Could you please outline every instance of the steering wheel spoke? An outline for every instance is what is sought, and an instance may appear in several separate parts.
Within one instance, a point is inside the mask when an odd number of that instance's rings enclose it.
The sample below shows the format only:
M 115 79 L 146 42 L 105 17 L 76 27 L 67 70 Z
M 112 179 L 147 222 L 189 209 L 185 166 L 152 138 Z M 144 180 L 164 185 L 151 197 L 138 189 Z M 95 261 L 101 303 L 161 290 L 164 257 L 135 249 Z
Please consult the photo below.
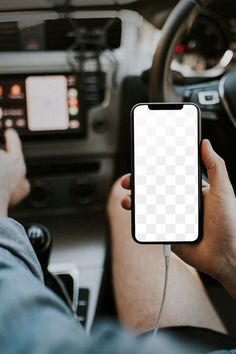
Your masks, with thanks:
M 215 81 L 199 83 L 200 84 L 187 85 L 182 88 L 183 97 L 183 101 L 188 102 L 192 102 L 196 104 L 200 107 L 202 114 L 202 118 L 212 120 L 218 120 L 220 115 L 223 113 L 223 108 L 219 92 L 219 80 L 215 80 Z

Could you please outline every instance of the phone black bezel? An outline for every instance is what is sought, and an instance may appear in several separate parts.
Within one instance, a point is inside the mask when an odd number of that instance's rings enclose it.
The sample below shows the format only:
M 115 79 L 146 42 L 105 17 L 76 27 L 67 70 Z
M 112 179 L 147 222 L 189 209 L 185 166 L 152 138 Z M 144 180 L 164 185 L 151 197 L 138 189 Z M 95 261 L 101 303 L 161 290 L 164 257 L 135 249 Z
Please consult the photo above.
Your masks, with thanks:
M 132 201 L 131 214 L 131 231 L 132 237 L 134 241 L 140 244 L 195 244 L 199 242 L 202 238 L 203 234 L 203 216 L 202 189 L 202 183 L 201 152 L 201 112 L 199 107 L 195 104 L 190 102 L 174 103 L 154 103 L 141 103 L 137 104 L 132 108 L 131 113 L 131 197 Z M 135 168 L 134 163 L 134 112 L 135 108 L 142 105 L 148 106 L 149 109 L 154 110 L 169 110 L 182 109 L 184 105 L 193 105 L 197 108 L 198 114 L 198 211 L 199 215 L 198 230 L 198 235 L 196 239 L 192 241 L 168 241 L 166 242 L 162 241 L 158 242 L 156 241 L 150 242 L 139 241 L 135 236 L 135 177 L 134 172 Z

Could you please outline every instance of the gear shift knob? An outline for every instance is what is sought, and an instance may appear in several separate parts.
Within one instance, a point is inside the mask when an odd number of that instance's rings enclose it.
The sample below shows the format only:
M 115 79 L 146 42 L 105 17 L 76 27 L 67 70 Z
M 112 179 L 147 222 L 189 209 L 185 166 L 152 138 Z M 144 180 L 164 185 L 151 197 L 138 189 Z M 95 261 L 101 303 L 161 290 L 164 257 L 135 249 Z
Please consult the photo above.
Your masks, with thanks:
M 48 229 L 44 226 L 40 224 L 32 224 L 26 227 L 25 228 L 26 234 L 27 234 L 41 266 L 44 274 L 46 274 L 49 262 L 50 255 L 52 246 L 52 237 Z

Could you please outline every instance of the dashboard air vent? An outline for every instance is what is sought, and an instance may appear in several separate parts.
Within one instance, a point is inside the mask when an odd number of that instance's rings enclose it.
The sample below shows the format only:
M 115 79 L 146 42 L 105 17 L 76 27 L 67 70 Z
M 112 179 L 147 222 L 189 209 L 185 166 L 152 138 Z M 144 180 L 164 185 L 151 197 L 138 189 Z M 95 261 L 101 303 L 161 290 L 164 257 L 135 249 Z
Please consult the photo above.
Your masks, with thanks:
M 121 20 L 118 18 L 96 18 L 84 19 L 74 19 L 72 24 L 68 19 L 49 20 L 45 21 L 45 36 L 46 50 L 65 50 L 71 46 L 75 41 L 75 27 L 79 34 L 81 39 L 81 45 L 78 40 L 78 44 L 77 49 L 81 49 L 83 45 L 86 50 L 94 50 L 100 42 L 100 48 L 102 47 L 110 49 L 114 49 L 120 47 L 121 37 Z M 105 32 L 102 30 L 107 29 Z
M 20 50 L 20 34 L 17 26 L 17 22 L 7 22 L 3 23 L 0 23 L 0 52 L 16 51 Z

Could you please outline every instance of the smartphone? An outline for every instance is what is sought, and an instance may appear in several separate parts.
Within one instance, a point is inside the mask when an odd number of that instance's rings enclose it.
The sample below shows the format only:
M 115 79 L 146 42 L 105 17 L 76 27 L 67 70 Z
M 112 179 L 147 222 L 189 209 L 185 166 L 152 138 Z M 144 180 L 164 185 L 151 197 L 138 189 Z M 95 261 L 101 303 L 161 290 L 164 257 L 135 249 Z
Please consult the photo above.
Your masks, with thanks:
M 138 243 L 190 243 L 198 241 L 202 234 L 201 199 L 201 178 L 200 155 L 201 129 L 201 117 L 200 110 L 195 104 L 187 103 L 144 103 L 134 106 L 131 113 L 132 167 L 132 236 Z

